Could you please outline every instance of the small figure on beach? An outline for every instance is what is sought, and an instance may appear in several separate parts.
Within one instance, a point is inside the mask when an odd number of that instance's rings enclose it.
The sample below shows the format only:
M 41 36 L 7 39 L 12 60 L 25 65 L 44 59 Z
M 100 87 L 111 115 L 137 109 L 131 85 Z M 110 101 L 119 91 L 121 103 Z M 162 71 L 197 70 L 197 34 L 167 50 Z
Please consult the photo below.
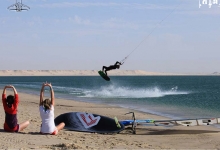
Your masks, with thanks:
M 14 86 L 10 85 L 6 85 L 8 86 L 5 86 L 2 94 L 2 101 L 5 113 L 5 119 L 4 126 L 4 130 L 8 132 L 17 132 L 21 131 L 26 128 L 29 124 L 29 121 L 26 121 L 20 124 L 18 124 L 17 113 L 18 106 L 19 102 L 19 97 L 17 92 Z M 14 95 L 8 95 L 6 98 L 6 89 L 13 89 Z
M 102 71 L 105 72 L 105 73 L 107 77 L 107 71 L 109 71 L 115 69 L 119 69 L 120 67 L 120 65 L 124 64 L 122 63 L 117 61 L 114 65 L 110 65 L 109 67 L 103 66 Z
M 55 103 L 54 92 L 51 84 L 46 82 L 47 83 L 43 83 L 40 94 L 40 98 L 39 107 L 40 114 L 42 121 L 40 132 L 43 134 L 46 134 L 57 135 L 60 130 L 64 128 L 65 124 L 63 122 L 56 126 L 55 127 L 54 118 L 54 107 Z M 50 91 L 51 99 L 47 99 L 43 100 L 44 96 L 44 89 L 47 85 L 50 89 Z

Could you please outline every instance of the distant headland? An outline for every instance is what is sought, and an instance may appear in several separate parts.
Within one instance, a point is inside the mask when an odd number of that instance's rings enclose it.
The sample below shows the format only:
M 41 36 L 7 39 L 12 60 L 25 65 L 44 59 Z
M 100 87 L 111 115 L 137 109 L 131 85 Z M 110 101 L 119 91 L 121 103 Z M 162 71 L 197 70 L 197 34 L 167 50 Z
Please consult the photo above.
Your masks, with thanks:
M 99 70 L 0 70 L 0 76 L 99 76 L 98 71 Z M 113 70 L 108 72 L 108 75 L 123 76 L 151 76 L 156 75 L 160 76 L 165 75 L 203 75 L 220 75 L 220 73 L 216 72 L 208 74 L 187 74 L 169 73 L 150 72 L 149 72 L 141 70 Z

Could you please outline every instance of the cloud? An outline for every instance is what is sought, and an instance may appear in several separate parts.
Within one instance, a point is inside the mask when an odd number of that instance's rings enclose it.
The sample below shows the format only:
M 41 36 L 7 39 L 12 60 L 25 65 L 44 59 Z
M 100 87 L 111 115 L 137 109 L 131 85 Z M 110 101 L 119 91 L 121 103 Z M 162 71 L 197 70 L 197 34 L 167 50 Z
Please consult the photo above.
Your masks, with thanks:
M 63 8 L 80 7 L 120 7 L 132 9 L 173 9 L 173 6 L 151 4 L 147 3 L 117 3 L 109 2 L 111 3 L 103 2 L 105 3 L 97 2 L 90 3 L 88 2 L 63 2 L 59 3 L 50 3 L 37 5 L 40 7 L 53 8 Z
M 83 18 L 77 15 L 73 15 L 75 16 L 64 19 L 60 19 L 52 20 L 57 24 L 66 24 L 67 22 L 72 23 L 76 25 L 81 25 L 88 26 L 99 29 L 130 29 L 137 30 L 140 26 L 138 24 L 131 22 L 126 21 L 122 19 L 115 18 L 111 18 L 106 20 L 98 21 L 100 22 L 95 21 L 92 21 L 88 19 Z
M 77 15 L 75 15 L 74 18 L 70 17 L 68 19 L 69 21 L 82 25 L 90 25 L 93 23 L 89 22 L 91 21 L 87 19 L 83 19 Z
M 59 3 L 51 3 L 38 5 L 41 7 L 54 8 L 60 8 L 75 7 L 89 7 L 94 6 L 92 7 L 97 6 L 115 6 L 118 4 L 116 3 L 89 3 L 85 2 L 87 3 L 77 2 L 63 2 Z
M 116 28 L 118 29 L 123 28 L 123 29 L 127 28 L 131 29 L 135 29 L 135 30 L 139 28 L 140 27 L 136 24 L 131 22 L 127 22 L 123 20 L 115 18 L 109 18 L 111 19 L 104 21 L 101 25 L 103 26 L 101 27 L 110 28 Z
M 178 12 L 179 14 L 190 15 L 196 15 L 194 16 L 199 15 L 220 15 L 220 7 L 219 9 L 218 7 L 219 10 L 213 9 L 208 9 L 210 8 L 204 9 L 199 9 L 198 7 L 198 10 L 191 10 Z

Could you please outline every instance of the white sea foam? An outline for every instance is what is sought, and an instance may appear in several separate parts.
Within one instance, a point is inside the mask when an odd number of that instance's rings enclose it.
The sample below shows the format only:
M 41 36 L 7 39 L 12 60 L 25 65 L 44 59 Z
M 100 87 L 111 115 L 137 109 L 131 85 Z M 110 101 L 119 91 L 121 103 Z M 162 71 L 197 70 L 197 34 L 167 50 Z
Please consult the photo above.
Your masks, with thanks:
M 156 86 L 155 87 L 137 88 L 133 88 L 122 86 L 111 85 L 107 86 L 101 87 L 97 89 L 87 90 L 84 91 L 84 96 L 81 97 L 96 97 L 115 98 L 143 98 L 158 97 L 162 97 L 168 95 L 174 95 L 187 94 L 190 92 L 183 91 L 173 90 L 171 89 L 163 90 Z

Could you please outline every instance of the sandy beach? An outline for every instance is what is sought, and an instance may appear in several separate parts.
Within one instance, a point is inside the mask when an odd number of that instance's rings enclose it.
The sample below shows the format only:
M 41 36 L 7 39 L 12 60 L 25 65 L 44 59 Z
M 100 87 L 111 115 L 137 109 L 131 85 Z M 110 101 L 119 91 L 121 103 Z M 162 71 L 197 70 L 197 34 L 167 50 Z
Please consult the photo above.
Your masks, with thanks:
M 220 129 L 209 126 L 186 127 L 182 126 L 177 126 L 169 128 L 167 127 L 150 126 L 146 127 L 140 126 L 137 127 L 137 134 L 133 135 L 129 127 L 118 134 L 114 134 L 110 135 L 70 131 L 65 129 L 61 130 L 57 136 L 49 135 L 43 135 L 39 134 L 41 121 L 38 108 L 39 96 L 19 93 L 19 89 L 17 89 L 20 97 L 20 101 L 18 109 L 18 123 L 30 120 L 30 125 L 23 131 L 19 133 L 13 133 L 5 132 L 2 127 L 0 130 L 0 138 L 1 142 L 0 147 L 2 149 L 11 148 L 38 149 L 60 149 L 64 148 L 71 149 L 219 149 L 220 147 L 219 141 L 220 135 Z M 110 117 L 112 118 L 116 116 L 119 120 L 126 119 L 131 119 L 131 115 L 123 115 L 126 113 L 133 110 L 130 110 L 118 107 L 99 104 L 94 104 L 62 99 L 56 99 L 55 104 L 55 117 L 63 113 L 72 112 L 85 112 L 94 113 Z M 167 119 L 160 116 L 153 115 L 135 111 L 136 117 L 138 119 L 145 119 L 149 118 L 154 119 Z M 4 111 L 2 107 L 1 112 L 1 115 L 0 121 L 3 126 L 4 120 Z M 10 90 L 6 93 L 9 94 Z

